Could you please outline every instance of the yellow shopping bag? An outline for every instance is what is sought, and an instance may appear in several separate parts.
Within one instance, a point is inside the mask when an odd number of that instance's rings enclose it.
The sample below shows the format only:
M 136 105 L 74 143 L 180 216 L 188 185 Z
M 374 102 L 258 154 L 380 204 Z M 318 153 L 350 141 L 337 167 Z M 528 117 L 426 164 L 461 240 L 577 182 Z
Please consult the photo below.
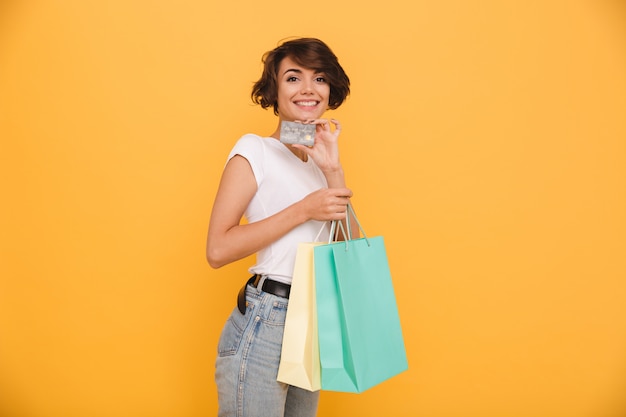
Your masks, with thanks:
M 321 389 L 319 348 L 318 343 L 317 318 L 315 293 L 313 248 L 322 243 L 315 242 L 311 243 L 300 243 L 297 252 L 285 324 L 281 355 L 277 380 L 292 385 L 311 391 L 316 391 Z

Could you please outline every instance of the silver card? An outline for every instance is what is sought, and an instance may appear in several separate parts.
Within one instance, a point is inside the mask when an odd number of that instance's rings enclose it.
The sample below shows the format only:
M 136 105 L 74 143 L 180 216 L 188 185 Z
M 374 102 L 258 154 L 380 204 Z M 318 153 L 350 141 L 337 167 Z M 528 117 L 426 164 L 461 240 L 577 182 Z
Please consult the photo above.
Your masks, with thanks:
M 314 144 L 316 125 L 312 124 L 305 124 L 286 121 L 281 122 L 280 138 L 280 142 L 288 144 L 299 144 L 309 146 L 313 146 Z

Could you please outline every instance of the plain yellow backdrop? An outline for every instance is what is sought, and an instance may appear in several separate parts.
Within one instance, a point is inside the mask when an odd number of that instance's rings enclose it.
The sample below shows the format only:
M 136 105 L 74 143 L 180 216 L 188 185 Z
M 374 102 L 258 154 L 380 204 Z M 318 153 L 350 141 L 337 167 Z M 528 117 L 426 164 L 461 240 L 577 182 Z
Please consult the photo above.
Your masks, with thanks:
M 328 114 L 342 121 L 341 152 L 359 216 L 368 234 L 385 236 L 407 347 L 410 370 L 361 395 L 322 393 L 319 416 L 532 417 L 621 417 L 626 413 L 626 6 L 619 0 L 482 1 L 268 2 L 6 0 L 0 3 L 0 234 L 0 414 L 4 417 L 197 417 L 217 414 L 213 369 L 218 334 L 253 261 L 248 259 L 212 271 L 204 259 L 205 236 L 212 203 L 226 155 L 238 137 L 247 132 L 271 134 L 277 121 L 271 113 L 251 104 L 248 92 L 261 71 L 260 55 L 288 36 L 316 36 L 331 45 L 352 80 L 352 95 L 342 108 Z

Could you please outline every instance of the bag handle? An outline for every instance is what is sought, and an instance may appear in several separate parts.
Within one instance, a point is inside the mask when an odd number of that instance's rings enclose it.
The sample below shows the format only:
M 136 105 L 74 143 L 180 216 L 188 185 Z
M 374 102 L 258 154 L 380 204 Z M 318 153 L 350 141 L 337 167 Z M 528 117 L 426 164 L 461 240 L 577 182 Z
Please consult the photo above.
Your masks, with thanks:
M 357 217 L 353 207 L 349 202 L 347 206 L 346 217 L 346 222 L 348 234 L 348 240 L 351 240 L 352 233 L 351 232 L 351 224 L 349 216 L 350 214 L 351 213 L 357 224 L 359 229 L 366 241 L 369 247 L 370 245 L 369 240 L 360 222 Z
M 348 240 L 345 230 L 341 221 L 333 220 L 332 222 L 331 220 L 331 225 L 328 242 L 329 244 L 337 241 L 339 230 L 341 230 L 343 237 L 344 235 L 344 240 Z M 339 228 L 336 228 L 337 224 L 339 224 Z
M 340 229 L 346 243 L 346 252 L 348 249 L 348 244 L 352 237 L 350 221 L 350 213 L 355 220 L 361 233 L 366 241 L 368 246 L 370 246 L 369 240 L 362 226 L 355 213 L 354 209 L 351 204 L 347 204 L 346 215 L 347 234 L 342 222 L 341 221 L 333 220 L 331 223 L 331 229 L 328 243 L 331 243 L 336 240 L 335 232 L 337 235 Z M 337 223 L 340 227 L 336 228 Z
M 313 241 L 314 242 L 318 242 L 321 235 L 323 231 L 327 224 L 326 222 L 323 222 L 321 227 L 319 231 Z

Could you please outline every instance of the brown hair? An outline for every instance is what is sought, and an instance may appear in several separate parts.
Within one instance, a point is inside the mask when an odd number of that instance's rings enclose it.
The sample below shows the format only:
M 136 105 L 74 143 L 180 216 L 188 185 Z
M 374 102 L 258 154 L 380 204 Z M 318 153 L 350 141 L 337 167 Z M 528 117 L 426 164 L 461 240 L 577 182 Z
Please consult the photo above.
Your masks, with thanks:
M 312 38 L 300 38 L 284 42 L 276 48 L 264 54 L 262 61 L 264 65 L 262 76 L 253 86 L 251 97 L 254 103 L 260 104 L 263 109 L 273 106 L 274 114 L 278 115 L 278 88 L 277 81 L 279 65 L 285 57 L 289 57 L 305 68 L 324 73 L 330 86 L 329 109 L 337 109 L 350 93 L 350 80 L 339 63 L 337 57 L 325 43 L 318 39 Z

